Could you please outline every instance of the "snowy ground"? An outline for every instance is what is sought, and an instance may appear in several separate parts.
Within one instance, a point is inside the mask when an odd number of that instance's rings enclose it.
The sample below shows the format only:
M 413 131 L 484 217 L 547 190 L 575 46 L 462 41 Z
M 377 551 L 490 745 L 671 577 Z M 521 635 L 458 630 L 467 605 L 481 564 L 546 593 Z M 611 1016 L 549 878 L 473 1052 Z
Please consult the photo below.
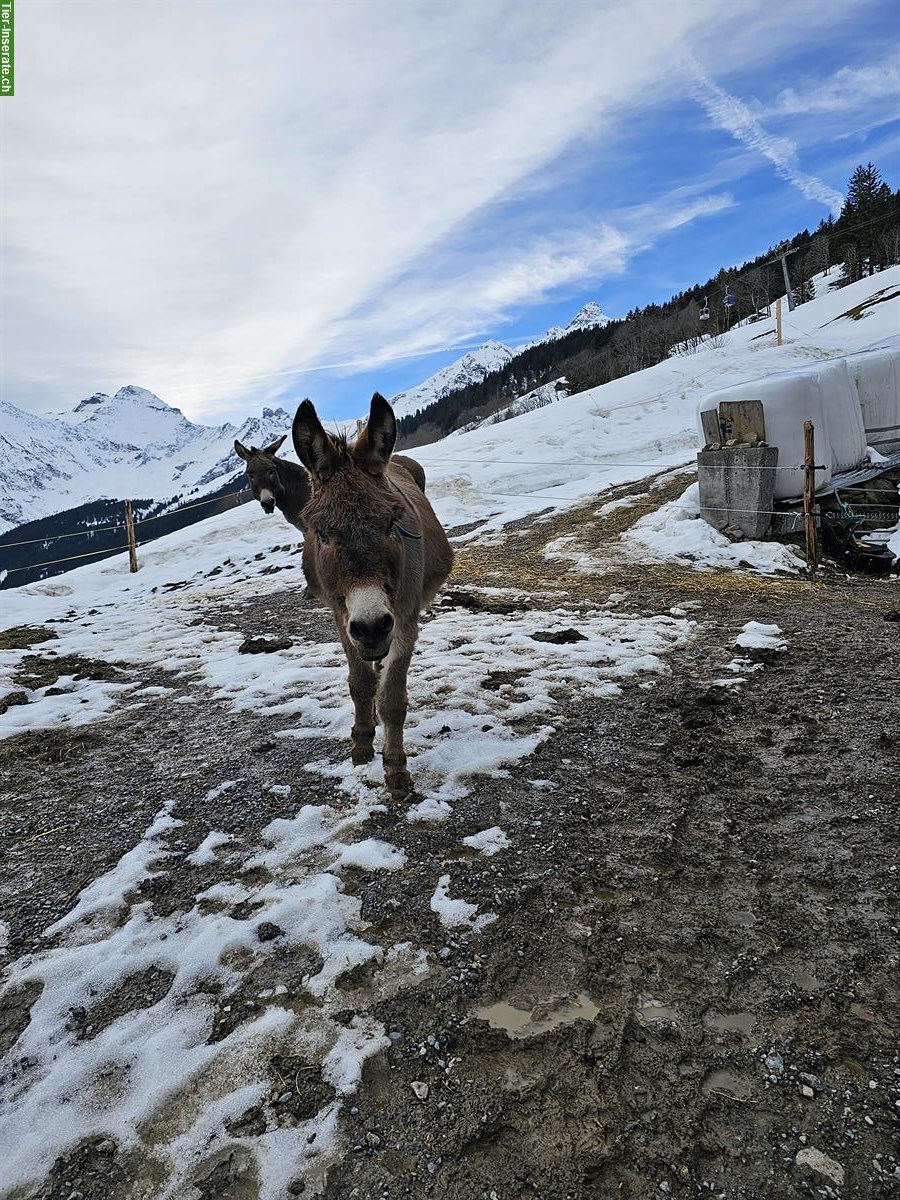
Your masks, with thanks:
M 372 933 L 352 880 L 422 877 L 429 912 L 448 937 L 504 937 L 503 907 L 472 891 L 459 862 L 512 860 L 524 837 L 491 808 L 436 863 L 413 855 L 486 789 L 522 788 L 553 810 L 569 799 L 534 766 L 579 712 L 592 711 L 601 741 L 623 707 L 632 712 L 669 681 L 702 632 L 699 600 L 682 607 L 652 596 L 638 602 L 593 582 L 599 565 L 574 535 L 547 529 L 543 557 L 550 591 L 571 568 L 586 579 L 583 595 L 560 590 L 560 603 L 443 607 L 424 623 L 411 673 L 408 737 L 417 792 L 401 812 L 387 812 L 379 767 L 351 768 L 344 743 L 351 721 L 342 654 L 320 620 L 298 625 L 290 647 L 263 655 L 239 653 L 244 636 L 226 618 L 238 608 L 259 620 L 302 580 L 295 531 L 251 504 L 142 548 L 138 575 L 119 557 L 4 595 L 4 625 L 50 628 L 58 637 L 3 653 L 0 695 L 25 694 L 0 717 L 1 736 L 149 723 L 153 713 L 213 709 L 229 720 L 265 721 L 275 745 L 293 751 L 295 773 L 263 775 L 262 788 L 279 812 L 247 838 L 230 833 L 227 821 L 191 825 L 194 806 L 226 812 L 247 781 L 234 770 L 194 797 L 175 794 L 150 813 L 144 830 L 45 927 L 39 943 L 8 962 L 0 1003 L 30 997 L 30 1018 L 9 1043 L 0 1074 L 0 1153 L 7 1187 L 32 1196 L 57 1164 L 90 1137 L 139 1162 L 146 1195 L 194 1197 L 197 1181 L 240 1153 L 261 1200 L 281 1200 L 301 1178 L 315 1188 L 351 1150 L 345 1128 L 366 1065 L 393 1044 L 377 1006 L 389 996 L 416 990 L 441 962 L 416 930 L 386 946 Z M 694 491 L 665 470 L 691 460 L 695 445 L 693 411 L 700 391 L 810 357 L 853 350 L 884 335 L 894 302 L 861 322 L 828 322 L 860 298 L 856 286 L 792 313 L 788 347 L 770 347 L 758 324 L 735 332 L 727 344 L 452 441 L 453 462 L 438 445 L 421 453 L 440 514 L 448 525 L 484 521 L 459 541 L 509 554 L 502 526 L 545 509 L 562 511 L 616 483 L 659 477 L 630 496 L 609 499 L 592 513 L 598 528 L 641 505 L 615 560 L 620 581 L 640 563 L 688 562 L 707 568 L 748 565 L 761 574 L 797 571 L 791 551 L 774 544 L 732 544 L 697 520 Z M 761 603 L 750 603 L 703 677 L 703 695 L 742 695 L 792 643 Z M 267 977 L 282 959 L 309 954 L 302 995 Z M 135 975 L 167 982 L 153 1002 L 123 1007 L 119 999 Z M 377 966 L 376 992 L 354 1003 L 351 979 Z M 312 1108 L 293 1108 L 306 1070 L 321 1082 Z M 295 1064 L 280 1096 L 270 1103 L 272 1061 Z M 35 660 L 69 659 L 72 667 L 46 682 Z M 84 662 L 114 665 L 101 679 L 84 678 Z M 661 508 L 655 491 L 661 479 L 678 493 Z M 155 905 L 156 887 L 179 897 L 172 909 Z M 207 747 L 193 744 L 177 751 L 206 760 Z M 482 593 L 490 602 L 512 595 L 501 586 Z M 454 1061 L 438 1047 L 433 1056 L 451 1073 Z M 900 282 L 899 271 L 877 277 L 878 286 Z M 228 1015 L 247 1004 L 252 1016 L 233 1022 Z M 2 926 L 0 954 L 11 936 Z

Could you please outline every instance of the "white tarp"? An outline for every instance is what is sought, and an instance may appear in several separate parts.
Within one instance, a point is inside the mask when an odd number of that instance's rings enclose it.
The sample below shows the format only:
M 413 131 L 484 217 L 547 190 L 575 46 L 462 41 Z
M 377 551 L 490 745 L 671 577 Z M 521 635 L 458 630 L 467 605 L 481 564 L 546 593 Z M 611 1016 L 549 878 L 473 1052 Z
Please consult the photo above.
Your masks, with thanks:
M 865 352 L 849 356 L 846 361 L 857 390 L 868 445 L 883 455 L 888 455 L 900 449 L 900 345 Z
M 795 370 L 775 373 L 749 382 L 713 392 L 702 398 L 697 412 L 702 439 L 701 413 L 717 409 L 721 401 L 760 400 L 763 405 L 767 443 L 779 449 L 775 488 L 775 499 L 793 498 L 802 494 L 804 481 L 804 422 L 809 419 L 814 424 L 815 458 L 825 469 L 816 471 L 816 488 L 827 485 L 833 474 L 853 469 L 867 459 L 867 444 L 884 454 L 900 443 L 900 346 L 811 364 Z

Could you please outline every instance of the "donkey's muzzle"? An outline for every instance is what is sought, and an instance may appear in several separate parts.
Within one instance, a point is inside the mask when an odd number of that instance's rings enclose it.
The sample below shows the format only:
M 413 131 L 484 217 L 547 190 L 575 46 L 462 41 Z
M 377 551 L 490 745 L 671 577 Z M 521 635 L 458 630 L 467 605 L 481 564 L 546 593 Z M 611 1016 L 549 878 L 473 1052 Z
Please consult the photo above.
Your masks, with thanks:
M 270 493 L 260 496 L 260 503 L 263 509 L 266 513 L 271 515 L 274 511 L 275 507 L 275 501 L 274 496 Z
M 367 619 L 352 619 L 349 623 L 348 632 L 361 656 L 368 661 L 378 661 L 384 658 L 389 651 L 393 635 L 394 619 L 390 612 L 385 612 L 379 616 Z

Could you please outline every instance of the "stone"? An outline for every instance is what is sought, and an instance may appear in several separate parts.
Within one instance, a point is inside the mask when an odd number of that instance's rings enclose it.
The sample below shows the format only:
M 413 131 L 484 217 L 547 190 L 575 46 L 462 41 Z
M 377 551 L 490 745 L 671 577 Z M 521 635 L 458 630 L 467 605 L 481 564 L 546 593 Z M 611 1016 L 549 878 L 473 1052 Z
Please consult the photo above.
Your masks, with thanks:
M 798 1166 L 805 1166 L 814 1172 L 828 1179 L 839 1187 L 844 1184 L 844 1168 L 836 1161 L 814 1147 L 805 1147 L 798 1152 L 795 1161 Z
M 414 1093 L 419 1100 L 424 1102 L 428 1098 L 429 1092 L 429 1086 L 427 1083 L 419 1081 L 413 1081 L 410 1085 Z

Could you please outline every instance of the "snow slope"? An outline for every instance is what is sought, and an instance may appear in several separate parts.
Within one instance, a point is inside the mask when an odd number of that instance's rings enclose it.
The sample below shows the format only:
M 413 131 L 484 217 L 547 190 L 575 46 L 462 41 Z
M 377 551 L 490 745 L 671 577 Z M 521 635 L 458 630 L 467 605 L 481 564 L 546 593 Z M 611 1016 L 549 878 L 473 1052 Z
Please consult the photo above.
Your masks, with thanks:
M 264 409 L 261 418 L 249 418 L 240 426 L 207 427 L 190 422 L 179 411 L 145 389 L 127 385 L 111 397 L 99 393 L 84 400 L 70 413 L 48 418 L 26 412 L 0 400 L 0 533 L 12 526 L 56 513 L 99 498 L 142 498 L 165 499 L 216 490 L 245 469 L 233 450 L 234 439 L 259 446 L 290 430 L 291 416 L 283 410 Z
M 551 506 L 563 506 L 666 467 L 693 462 L 698 448 L 696 408 L 704 393 L 788 368 L 873 347 L 900 342 L 900 267 L 895 267 L 826 295 L 785 314 L 783 346 L 775 346 L 773 319 L 737 327 L 714 345 L 706 341 L 696 353 L 675 356 L 658 365 L 497 424 L 489 424 L 413 451 L 427 471 L 430 495 L 443 519 L 451 526 L 482 519 L 487 529 Z M 878 300 L 857 319 L 841 315 L 870 298 Z

